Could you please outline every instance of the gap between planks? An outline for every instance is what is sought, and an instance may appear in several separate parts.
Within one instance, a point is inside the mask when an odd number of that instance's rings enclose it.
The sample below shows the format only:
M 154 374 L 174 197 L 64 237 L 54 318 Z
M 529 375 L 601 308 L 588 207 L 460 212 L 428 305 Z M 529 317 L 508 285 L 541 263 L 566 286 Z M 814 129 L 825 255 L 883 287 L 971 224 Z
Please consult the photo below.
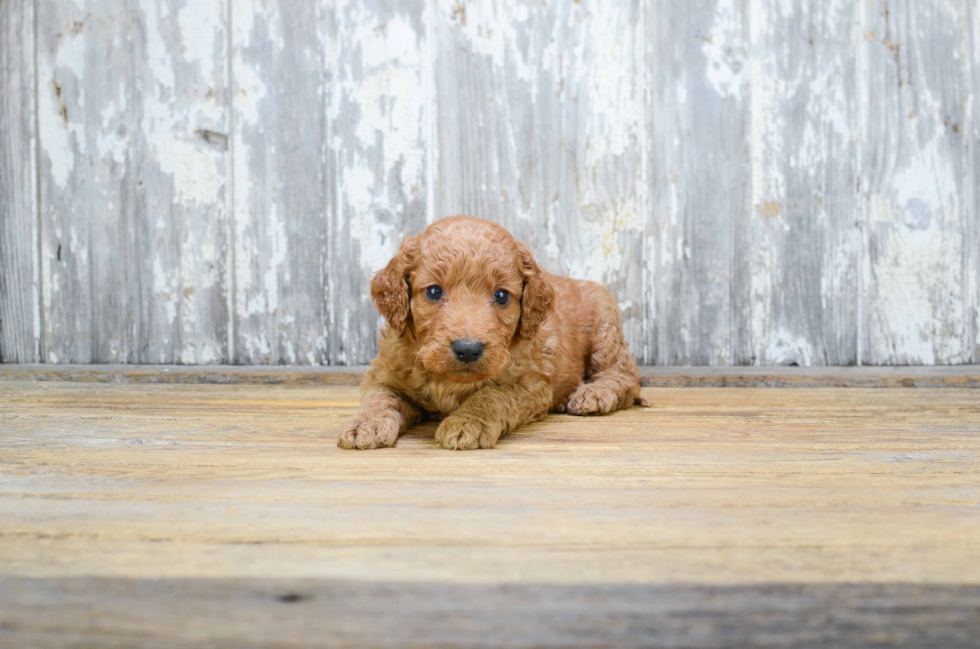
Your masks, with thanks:
M 831 387 L 886 388 L 980 388 L 980 365 L 955 366 L 823 367 L 676 367 L 640 366 L 641 382 L 644 387 L 739 387 L 808 388 Z M 253 366 L 125 365 L 82 365 L 8 364 L 0 366 L 0 380 L 63 381 L 118 383 L 261 384 L 355 386 L 359 384 L 366 366 Z

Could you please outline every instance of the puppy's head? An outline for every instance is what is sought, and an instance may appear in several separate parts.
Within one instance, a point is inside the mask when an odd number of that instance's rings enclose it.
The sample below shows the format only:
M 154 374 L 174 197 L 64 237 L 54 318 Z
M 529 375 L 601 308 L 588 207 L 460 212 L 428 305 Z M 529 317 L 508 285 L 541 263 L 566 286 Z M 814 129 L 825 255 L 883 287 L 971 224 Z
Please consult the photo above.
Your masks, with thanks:
M 526 247 L 501 227 L 491 222 L 471 217 L 452 217 L 438 221 L 419 234 L 403 242 L 399 252 L 372 282 L 372 299 L 392 330 L 402 337 L 409 330 L 417 347 L 417 361 L 429 372 L 459 383 L 474 382 L 499 375 L 510 363 L 510 345 L 518 338 L 531 339 L 553 309 L 554 293 Z

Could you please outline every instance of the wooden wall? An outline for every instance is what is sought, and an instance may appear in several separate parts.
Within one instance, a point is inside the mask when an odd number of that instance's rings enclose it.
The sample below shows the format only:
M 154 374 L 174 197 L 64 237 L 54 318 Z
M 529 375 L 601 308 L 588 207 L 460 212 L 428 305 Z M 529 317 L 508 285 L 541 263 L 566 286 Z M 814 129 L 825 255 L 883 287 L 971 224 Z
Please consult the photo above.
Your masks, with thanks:
M 442 215 L 469 213 L 499 221 L 533 246 L 540 262 L 553 271 L 601 281 L 615 290 L 636 358 L 649 364 L 948 364 L 980 362 L 977 334 L 980 291 L 980 11 L 973 0 L 593 0 L 544 2 L 435 0 L 3 0 L 0 13 L 0 360 L 7 362 L 114 363 L 361 364 L 372 358 L 379 319 L 368 297 L 367 280 L 390 257 L 400 238 Z

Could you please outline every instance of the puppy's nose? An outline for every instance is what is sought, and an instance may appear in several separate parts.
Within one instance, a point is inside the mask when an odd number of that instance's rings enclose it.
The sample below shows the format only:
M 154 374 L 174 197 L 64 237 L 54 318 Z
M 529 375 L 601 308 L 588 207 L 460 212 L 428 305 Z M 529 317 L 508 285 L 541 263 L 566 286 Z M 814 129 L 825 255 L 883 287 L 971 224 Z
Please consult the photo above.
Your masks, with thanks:
M 482 355 L 485 347 L 481 341 L 470 338 L 468 339 L 459 339 L 454 341 L 451 346 L 456 358 L 460 361 L 466 363 L 471 363 L 477 361 Z

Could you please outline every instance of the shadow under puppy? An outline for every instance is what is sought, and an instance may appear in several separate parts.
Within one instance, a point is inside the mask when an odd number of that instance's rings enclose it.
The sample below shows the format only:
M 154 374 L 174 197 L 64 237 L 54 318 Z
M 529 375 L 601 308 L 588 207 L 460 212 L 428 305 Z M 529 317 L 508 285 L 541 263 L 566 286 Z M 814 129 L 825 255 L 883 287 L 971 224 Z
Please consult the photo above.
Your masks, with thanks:
M 538 267 L 527 247 L 499 225 L 475 217 L 457 216 L 440 220 L 401 244 L 399 252 L 371 283 L 372 301 L 388 323 L 379 340 L 379 353 L 364 376 L 360 410 L 342 430 L 337 444 L 343 448 L 370 449 L 394 445 L 400 433 L 426 416 L 442 418 L 434 439 L 447 449 L 493 448 L 500 436 L 526 423 L 542 419 L 551 411 L 581 415 L 606 413 L 641 403 L 639 373 L 623 336 L 618 307 L 608 290 L 596 283 L 555 276 Z

